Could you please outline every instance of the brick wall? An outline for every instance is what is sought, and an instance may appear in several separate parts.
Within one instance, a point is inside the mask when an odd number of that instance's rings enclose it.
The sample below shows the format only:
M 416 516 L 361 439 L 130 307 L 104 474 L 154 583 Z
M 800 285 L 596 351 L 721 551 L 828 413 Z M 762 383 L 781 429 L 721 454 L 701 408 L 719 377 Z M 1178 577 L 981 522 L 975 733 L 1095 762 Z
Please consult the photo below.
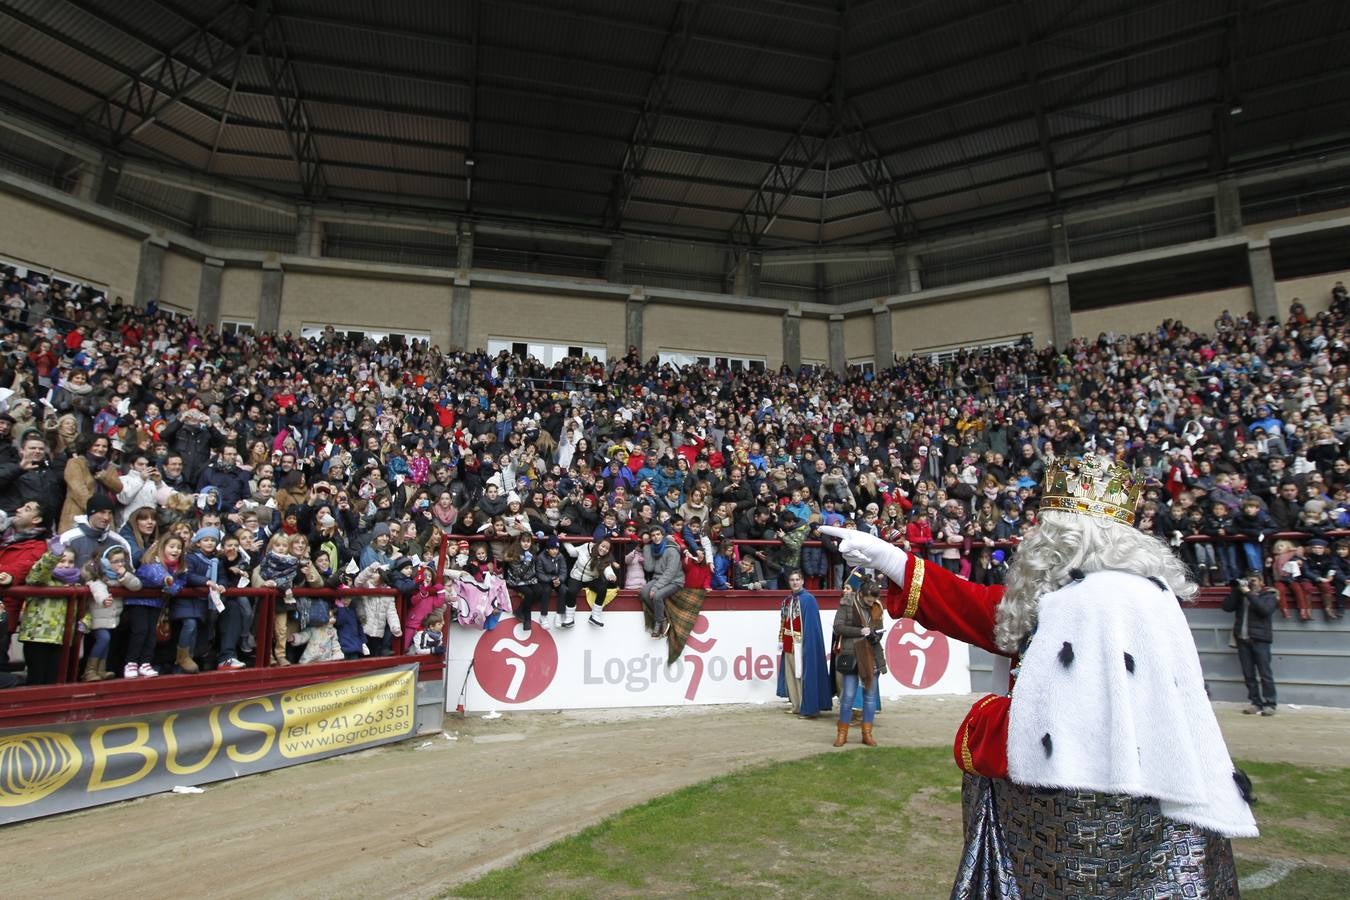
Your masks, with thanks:
M 1049 286 L 1033 286 L 989 295 L 893 309 L 891 317 L 895 352 L 902 357 L 917 349 L 972 344 L 1005 336 L 1031 332 L 1038 347 L 1052 340 Z
M 448 284 L 405 281 L 303 272 L 285 272 L 279 330 L 299 334 L 302 323 L 329 324 L 354 328 L 393 331 L 404 329 L 430 333 L 432 344 L 445 348 L 449 339 L 451 288 Z
M 111 296 L 121 296 L 129 303 L 133 296 L 140 251 L 140 240 L 134 236 L 72 216 L 8 193 L 0 193 L 0 252 L 43 270 L 53 269 L 65 276 L 106 286 Z

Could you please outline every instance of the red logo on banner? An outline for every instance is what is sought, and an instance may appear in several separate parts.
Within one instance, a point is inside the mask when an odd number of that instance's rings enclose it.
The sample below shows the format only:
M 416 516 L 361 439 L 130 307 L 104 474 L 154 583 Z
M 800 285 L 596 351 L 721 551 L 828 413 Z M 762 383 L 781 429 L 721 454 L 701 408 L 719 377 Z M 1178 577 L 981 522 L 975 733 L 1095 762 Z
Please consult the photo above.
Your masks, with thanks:
M 886 638 L 886 656 L 889 672 L 899 683 L 909 688 L 919 690 L 931 687 L 938 682 L 947 669 L 950 653 L 947 637 L 939 632 L 929 630 L 910 619 L 902 619 L 893 625 Z
M 523 703 L 538 697 L 551 683 L 557 671 L 558 654 L 555 642 L 547 630 L 536 626 L 529 633 L 517 627 L 514 619 L 503 618 L 495 629 L 484 632 L 475 646 L 473 664 L 478 683 L 488 695 L 503 703 Z

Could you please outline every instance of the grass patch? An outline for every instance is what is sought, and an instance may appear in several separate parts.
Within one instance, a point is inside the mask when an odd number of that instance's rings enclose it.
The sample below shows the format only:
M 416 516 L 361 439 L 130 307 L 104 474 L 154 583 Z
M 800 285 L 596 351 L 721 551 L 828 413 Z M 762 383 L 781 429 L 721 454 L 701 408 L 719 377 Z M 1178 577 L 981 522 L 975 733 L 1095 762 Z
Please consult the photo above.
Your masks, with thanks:
M 594 897 L 598 896 L 803 897 L 945 897 L 949 893 L 961 845 L 960 780 L 948 750 L 940 748 L 882 748 L 826 753 L 805 759 L 744 770 L 671 793 L 630 809 L 450 893 L 456 897 Z M 1344 848 L 1350 845 L 1350 769 L 1313 770 L 1282 764 L 1241 763 L 1256 785 L 1261 839 L 1235 842 L 1243 875 L 1265 868 L 1270 859 L 1309 860 L 1330 868 L 1299 868 L 1273 887 L 1252 894 L 1266 900 L 1342 896 L 1337 887 L 1350 875 Z

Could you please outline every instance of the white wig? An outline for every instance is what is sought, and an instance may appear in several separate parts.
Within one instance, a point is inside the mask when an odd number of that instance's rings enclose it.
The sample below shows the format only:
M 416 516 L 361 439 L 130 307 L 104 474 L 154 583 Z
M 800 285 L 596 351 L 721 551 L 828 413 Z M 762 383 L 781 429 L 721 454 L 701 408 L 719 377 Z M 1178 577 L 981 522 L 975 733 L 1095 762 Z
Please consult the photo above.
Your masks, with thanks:
M 1039 598 L 1062 587 L 1073 579 L 1074 569 L 1084 574 L 1102 570 L 1120 571 L 1162 580 L 1179 599 L 1185 601 L 1193 598 L 1198 589 L 1181 560 L 1161 540 L 1123 524 L 1089 516 L 1061 511 L 1042 512 L 1037 526 L 1018 547 L 1009 566 L 1004 595 L 997 608 L 994 634 L 996 643 L 1005 653 L 1018 654 L 1035 626 Z

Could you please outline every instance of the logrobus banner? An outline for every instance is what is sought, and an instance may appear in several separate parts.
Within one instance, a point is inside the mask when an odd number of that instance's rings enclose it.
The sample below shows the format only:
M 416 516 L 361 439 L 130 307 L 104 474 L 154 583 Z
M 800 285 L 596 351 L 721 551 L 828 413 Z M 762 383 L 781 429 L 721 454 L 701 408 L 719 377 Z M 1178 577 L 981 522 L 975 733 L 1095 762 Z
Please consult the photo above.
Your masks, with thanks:
M 605 612 L 604 627 L 590 626 L 584 608 L 579 608 L 574 627 L 546 630 L 537 624 L 527 633 L 514 618 L 503 618 L 493 630 L 450 629 L 447 665 L 447 709 L 453 712 L 462 700 L 465 711 L 564 709 L 775 702 L 777 684 L 779 613 L 772 609 L 703 611 L 693 629 L 681 658 L 666 666 L 666 641 L 652 639 L 644 628 L 642 612 Z M 881 678 L 881 698 L 893 700 L 910 693 L 963 694 L 971 691 L 968 646 L 910 620 L 889 621 L 883 640 L 889 672 Z M 821 611 L 823 632 L 828 646 L 835 611 Z
M 331 680 L 238 701 L 133 717 L 0 731 L 0 826 L 39 817 L 300 764 L 403 739 L 414 734 L 417 663 L 412 663 L 358 676 Z

